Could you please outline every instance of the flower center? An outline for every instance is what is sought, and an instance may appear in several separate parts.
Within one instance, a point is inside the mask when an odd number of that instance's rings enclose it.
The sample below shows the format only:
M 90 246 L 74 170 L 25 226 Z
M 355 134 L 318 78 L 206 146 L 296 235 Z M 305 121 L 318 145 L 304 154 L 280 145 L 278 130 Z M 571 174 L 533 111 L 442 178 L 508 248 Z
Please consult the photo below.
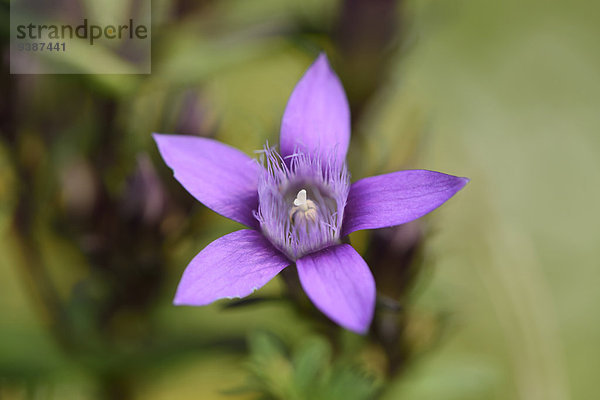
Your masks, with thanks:
M 301 189 L 296 196 L 293 202 L 293 206 L 289 212 L 290 221 L 295 225 L 299 225 L 301 224 L 308 225 L 308 223 L 313 223 L 317 220 L 318 214 L 318 208 L 316 204 L 311 200 L 307 198 L 307 192 L 305 189 Z
M 255 214 L 263 234 L 273 245 L 290 259 L 294 261 L 306 255 L 339 243 L 344 210 L 349 190 L 349 177 L 344 164 L 339 164 L 333 159 L 323 159 L 301 153 L 296 153 L 286 161 L 273 149 L 266 147 L 262 158 L 265 167 L 260 177 L 258 186 L 259 206 Z

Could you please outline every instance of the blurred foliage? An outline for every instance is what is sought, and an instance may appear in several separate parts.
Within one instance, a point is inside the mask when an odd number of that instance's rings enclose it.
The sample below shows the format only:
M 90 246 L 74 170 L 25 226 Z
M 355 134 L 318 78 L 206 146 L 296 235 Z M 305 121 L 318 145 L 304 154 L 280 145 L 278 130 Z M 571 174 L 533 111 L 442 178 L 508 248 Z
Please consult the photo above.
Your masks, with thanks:
M 329 343 L 322 338 L 316 337 L 305 338 L 298 347 L 291 352 L 278 338 L 266 333 L 256 332 L 250 336 L 250 354 L 249 369 L 252 375 L 250 387 L 262 393 L 265 399 L 287 399 L 291 400 L 304 399 L 353 400 L 370 399 L 374 397 L 378 389 L 373 378 L 369 378 L 365 373 L 348 363 L 339 363 L 331 365 L 331 349 Z
M 3 52 L 0 109 L 0 397 L 4 399 L 257 399 L 499 399 L 556 400 L 599 398 L 596 376 L 600 368 L 600 319 L 594 305 L 599 303 L 600 152 L 600 54 L 597 50 L 599 5 L 581 0 L 568 3 L 528 0 L 523 2 L 392 0 L 299 1 L 251 0 L 153 0 L 152 75 L 85 75 L 90 64 L 121 62 L 110 48 L 74 61 L 82 75 L 8 75 L 9 1 L 0 2 L 0 36 Z M 393 229 L 351 234 L 352 243 L 369 262 L 378 284 L 378 307 L 372 329 L 365 338 L 343 331 L 321 315 L 297 287 L 297 277 L 291 269 L 244 302 L 221 302 L 202 308 L 173 307 L 170 302 L 185 265 L 205 244 L 240 227 L 201 206 L 179 186 L 156 152 L 150 132 L 178 133 L 213 137 L 251 154 L 266 142 L 276 143 L 282 111 L 294 85 L 320 49 L 326 50 L 347 91 L 352 109 L 353 135 L 348 161 L 354 179 L 404 168 L 425 168 L 471 177 L 471 183 L 458 197 L 425 219 Z M 114 13 L 132 2 L 84 2 L 87 13 Z M 57 7 L 73 7 L 74 1 L 56 1 Z

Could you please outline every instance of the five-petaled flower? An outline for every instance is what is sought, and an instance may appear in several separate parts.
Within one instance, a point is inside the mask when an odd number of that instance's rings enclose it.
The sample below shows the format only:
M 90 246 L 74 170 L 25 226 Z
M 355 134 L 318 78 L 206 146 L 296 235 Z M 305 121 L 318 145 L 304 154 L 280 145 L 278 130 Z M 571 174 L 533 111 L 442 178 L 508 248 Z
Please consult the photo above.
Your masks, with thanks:
M 348 104 L 342 85 L 330 66 L 325 55 L 321 54 L 299 82 L 290 97 L 283 117 L 280 136 L 280 153 L 266 146 L 259 163 L 236 149 L 211 139 L 187 136 L 154 134 L 159 150 L 166 163 L 173 169 L 175 178 L 198 200 L 216 212 L 249 227 L 226 235 L 212 242 L 191 261 L 181 278 L 174 302 L 178 305 L 206 305 L 218 299 L 247 296 L 270 280 L 288 265 L 295 263 L 301 284 L 314 305 L 339 325 L 358 333 L 366 333 L 373 316 L 376 293 L 374 280 L 369 268 L 361 256 L 342 239 L 354 231 L 399 225 L 420 217 L 440 206 L 468 183 L 468 179 L 425 170 L 407 170 L 366 178 L 351 184 L 345 161 L 350 137 L 350 116 Z

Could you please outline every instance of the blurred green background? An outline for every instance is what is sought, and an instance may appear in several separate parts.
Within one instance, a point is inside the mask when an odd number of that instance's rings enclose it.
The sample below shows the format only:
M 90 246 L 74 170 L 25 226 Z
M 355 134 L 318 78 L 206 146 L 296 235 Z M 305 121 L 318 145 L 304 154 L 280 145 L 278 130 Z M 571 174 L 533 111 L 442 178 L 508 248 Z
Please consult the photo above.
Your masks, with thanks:
M 307 1 L 243 0 L 211 1 L 157 0 L 152 2 L 152 75 L 8 75 L 8 1 L 1 1 L 3 64 L 0 115 L 0 399 L 500 399 L 555 400 L 600 398 L 597 376 L 600 371 L 600 116 L 600 5 L 589 1 L 554 2 L 530 0 L 520 2 L 411 0 L 403 3 L 386 0 Z M 326 50 L 348 93 L 353 113 L 353 137 L 348 161 L 354 179 L 404 168 L 425 168 L 471 178 L 471 183 L 446 205 L 420 221 L 396 229 L 352 234 L 351 241 L 372 266 L 382 298 L 371 332 L 365 338 L 341 330 L 323 318 L 295 288 L 293 280 L 277 278 L 244 302 L 223 301 L 204 308 L 183 308 L 170 305 L 178 280 L 189 260 L 209 242 L 239 227 L 196 203 L 174 179 L 158 155 L 150 132 L 190 134 L 217 138 L 250 154 L 266 142 L 276 143 L 281 115 L 293 86 L 321 49 Z M 84 73 L 86 63 L 114 62 L 110 52 L 78 64 Z M 84 7 L 103 8 L 91 1 L 83 1 Z

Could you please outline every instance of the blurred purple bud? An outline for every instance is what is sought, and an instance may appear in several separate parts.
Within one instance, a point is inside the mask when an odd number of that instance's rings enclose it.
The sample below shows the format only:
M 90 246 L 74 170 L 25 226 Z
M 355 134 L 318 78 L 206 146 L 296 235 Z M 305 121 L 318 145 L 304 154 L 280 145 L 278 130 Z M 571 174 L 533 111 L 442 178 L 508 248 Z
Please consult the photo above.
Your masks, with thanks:
M 135 171 L 129 178 L 123 193 L 122 202 L 122 211 L 127 218 L 138 219 L 148 226 L 159 222 L 165 211 L 166 197 L 163 187 L 147 154 L 140 154 L 137 158 L 137 167 Z
M 203 106 L 201 97 L 195 90 L 189 90 L 184 93 L 176 123 L 176 131 L 186 134 L 192 135 L 209 137 L 213 135 L 210 134 L 209 119 L 207 116 L 206 108 Z
M 367 260 L 372 269 L 378 285 L 379 292 L 393 300 L 397 300 L 405 294 L 406 289 L 410 286 L 417 271 L 414 261 L 423 238 L 422 224 L 418 219 L 408 223 L 388 228 L 380 229 L 372 232 L 369 244 Z
M 73 217 L 80 218 L 87 216 L 92 213 L 96 204 L 98 195 L 98 182 L 93 169 L 87 160 L 79 159 L 71 163 L 61 170 L 60 174 L 61 190 L 60 195 L 62 204 L 67 214 Z

